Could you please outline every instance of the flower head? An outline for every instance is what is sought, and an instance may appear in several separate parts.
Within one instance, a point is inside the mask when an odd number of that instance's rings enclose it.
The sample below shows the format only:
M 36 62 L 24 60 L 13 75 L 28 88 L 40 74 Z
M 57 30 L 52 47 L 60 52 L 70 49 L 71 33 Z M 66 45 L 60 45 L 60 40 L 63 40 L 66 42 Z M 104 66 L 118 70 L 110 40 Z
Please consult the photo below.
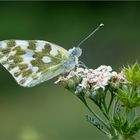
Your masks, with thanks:
M 117 74 L 117 72 L 111 70 L 113 69 L 110 66 L 102 65 L 96 69 L 79 68 L 79 67 L 69 73 L 66 77 L 62 76 L 55 82 L 58 83 L 64 83 L 68 86 L 70 81 L 72 80 L 73 82 L 73 86 L 71 86 L 76 88 L 73 88 L 73 92 L 77 94 L 79 93 L 83 93 L 87 96 L 91 96 L 96 94 L 96 91 L 101 90 L 103 90 L 104 91 L 107 86 L 111 84 L 109 83 L 113 83 L 113 79 L 118 79 L 114 82 L 118 81 L 117 82 L 121 79 L 123 79 L 122 75 L 121 74 Z M 70 88 L 69 86 L 68 88 Z

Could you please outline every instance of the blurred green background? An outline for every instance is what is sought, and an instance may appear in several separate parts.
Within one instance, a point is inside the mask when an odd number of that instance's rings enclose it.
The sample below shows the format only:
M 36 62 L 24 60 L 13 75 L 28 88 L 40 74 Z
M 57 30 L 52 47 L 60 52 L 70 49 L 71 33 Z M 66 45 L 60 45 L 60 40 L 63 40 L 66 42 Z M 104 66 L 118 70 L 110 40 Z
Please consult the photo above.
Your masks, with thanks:
M 68 49 L 76 45 L 87 35 L 101 23 L 105 23 L 105 27 L 98 31 L 95 36 L 86 41 L 82 46 L 83 52 L 81 59 L 86 65 L 92 68 L 96 68 L 102 64 L 111 65 L 113 69 L 119 71 L 122 66 L 133 63 L 136 61 L 140 62 L 140 2 L 0 2 L 0 40 L 11 39 L 38 39 L 50 41 L 62 46 L 63 47 Z M 10 74 L 0 65 L 0 140 L 76 140 L 108 140 L 98 130 L 86 122 L 84 115 L 88 113 L 88 112 L 82 103 L 74 96 L 63 88 L 53 84 L 56 78 L 47 82 L 41 84 L 33 88 L 23 88 L 16 84 L 16 83 Z M 140 138 L 140 134 L 136 136 Z

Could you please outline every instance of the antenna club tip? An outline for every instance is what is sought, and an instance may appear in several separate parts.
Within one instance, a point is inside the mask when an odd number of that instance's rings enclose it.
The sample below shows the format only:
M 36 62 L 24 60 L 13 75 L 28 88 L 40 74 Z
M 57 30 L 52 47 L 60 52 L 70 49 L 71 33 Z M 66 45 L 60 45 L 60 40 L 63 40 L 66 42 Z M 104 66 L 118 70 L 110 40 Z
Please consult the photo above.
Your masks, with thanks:
M 102 23 L 98 26 L 103 27 L 105 25 Z

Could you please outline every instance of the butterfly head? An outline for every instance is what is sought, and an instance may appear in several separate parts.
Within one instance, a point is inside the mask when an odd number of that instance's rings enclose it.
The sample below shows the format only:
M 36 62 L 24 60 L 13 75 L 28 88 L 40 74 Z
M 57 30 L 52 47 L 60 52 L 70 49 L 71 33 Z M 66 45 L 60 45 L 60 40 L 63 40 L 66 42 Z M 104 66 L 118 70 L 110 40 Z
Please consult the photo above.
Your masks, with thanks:
M 78 65 L 78 57 L 80 57 L 82 53 L 82 50 L 78 47 L 73 47 L 73 48 L 68 50 L 69 58 L 65 63 L 64 65 L 65 67 L 66 72 L 68 72 L 73 69 L 76 68 L 74 67 Z
M 69 49 L 68 53 L 69 51 L 69 56 L 72 57 L 77 57 L 77 58 L 81 56 L 82 52 L 81 48 L 77 47 L 72 47 L 74 48 L 70 49 Z

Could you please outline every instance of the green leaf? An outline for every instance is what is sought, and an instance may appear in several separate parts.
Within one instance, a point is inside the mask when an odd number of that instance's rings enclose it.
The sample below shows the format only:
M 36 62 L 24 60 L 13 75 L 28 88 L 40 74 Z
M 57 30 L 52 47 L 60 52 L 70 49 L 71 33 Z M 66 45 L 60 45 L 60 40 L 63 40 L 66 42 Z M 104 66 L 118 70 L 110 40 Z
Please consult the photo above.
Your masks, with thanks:
M 140 121 L 139 123 L 140 117 L 135 119 L 130 125 L 128 121 L 129 120 L 126 120 L 125 116 L 121 117 L 120 116 L 118 117 L 114 117 L 113 120 L 112 124 L 117 131 L 123 136 L 127 138 L 134 138 L 132 136 L 134 135 L 139 131 L 140 127 Z
M 130 137 L 129 140 L 136 140 L 136 138 L 132 137 Z
M 126 117 L 128 121 L 129 125 L 130 124 L 134 121 L 136 113 L 135 115 L 135 109 L 132 109 L 126 108 Z
M 103 133 L 107 135 L 108 135 L 108 131 L 107 133 L 106 129 L 100 122 L 97 118 L 93 117 L 89 116 L 91 115 L 86 115 L 86 120 L 98 129 Z
M 140 84 L 140 68 L 138 64 L 139 63 L 135 63 L 134 65 L 130 67 L 129 65 L 127 69 L 125 66 L 122 70 L 125 75 L 127 80 L 130 82 L 131 82 L 131 84 L 135 86 L 136 85 Z
M 132 136 L 137 133 L 140 129 L 140 117 L 137 117 L 133 122 L 130 127 L 130 134 L 128 135 Z
M 138 116 L 138 118 L 137 116 L 133 122 L 133 124 L 135 124 L 139 122 L 140 122 L 140 116 Z
M 121 103 L 118 101 L 117 100 L 114 108 L 114 114 L 112 115 L 116 116 L 119 116 L 121 112 Z
M 134 89 L 131 85 L 124 85 L 126 86 L 122 86 L 122 88 L 120 88 L 116 94 L 125 107 L 130 108 L 130 109 L 136 107 L 140 106 L 140 101 L 139 90 Z
M 112 136 L 111 140 L 119 140 L 119 136 L 118 135 L 113 137 Z

